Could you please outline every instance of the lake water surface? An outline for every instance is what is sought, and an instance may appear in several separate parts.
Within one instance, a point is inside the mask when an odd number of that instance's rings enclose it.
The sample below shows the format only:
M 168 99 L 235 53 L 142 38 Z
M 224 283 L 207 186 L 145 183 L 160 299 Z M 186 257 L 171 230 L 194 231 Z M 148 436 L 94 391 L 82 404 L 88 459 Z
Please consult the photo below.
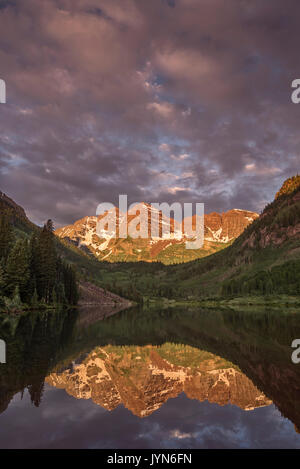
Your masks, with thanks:
M 7 345 L 7 364 L 0 364 L 0 448 L 237 448 L 300 448 L 300 366 L 291 362 L 291 342 L 300 336 L 300 314 L 292 311 L 216 311 L 197 308 L 148 310 L 131 309 L 102 320 L 102 310 L 72 311 L 30 315 L 21 319 L 18 325 L 8 322 L 0 327 L 0 338 L 5 340 Z

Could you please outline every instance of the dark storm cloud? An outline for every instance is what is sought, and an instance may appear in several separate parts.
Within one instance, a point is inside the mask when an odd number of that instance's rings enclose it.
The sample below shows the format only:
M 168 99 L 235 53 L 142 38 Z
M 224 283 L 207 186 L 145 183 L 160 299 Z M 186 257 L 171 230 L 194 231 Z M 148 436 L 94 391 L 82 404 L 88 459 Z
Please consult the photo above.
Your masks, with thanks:
M 118 202 L 118 194 L 127 193 L 130 201 L 205 202 L 207 211 L 240 208 L 259 210 L 271 199 L 283 180 L 297 172 L 299 165 L 299 147 L 300 107 L 291 103 L 291 81 L 300 76 L 298 53 L 299 28 L 297 21 L 300 8 L 298 0 L 252 0 L 180 0 L 176 1 L 146 0 L 71 0 L 19 1 L 0 1 L 0 77 L 6 80 L 8 103 L 0 106 L 0 154 L 1 188 L 23 206 L 37 223 L 51 216 L 58 225 L 69 223 L 82 216 L 94 214 L 98 203 L 105 201 Z

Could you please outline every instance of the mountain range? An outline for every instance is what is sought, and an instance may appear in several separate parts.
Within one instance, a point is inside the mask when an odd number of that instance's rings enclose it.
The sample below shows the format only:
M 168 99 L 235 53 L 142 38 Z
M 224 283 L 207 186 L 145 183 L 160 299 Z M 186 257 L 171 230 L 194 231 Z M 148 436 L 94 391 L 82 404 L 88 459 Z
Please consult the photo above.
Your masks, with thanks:
M 257 296 L 292 295 L 299 297 L 300 290 L 300 176 L 295 176 L 286 180 L 278 192 L 273 202 L 267 205 L 260 216 L 246 211 L 233 210 L 223 214 L 210 214 L 205 217 L 205 246 L 196 256 L 201 258 L 193 260 L 184 258 L 182 251 L 189 253 L 182 242 L 178 245 L 174 236 L 167 240 L 160 239 L 152 245 L 151 240 L 113 239 L 92 239 L 95 234 L 96 218 L 88 217 L 70 226 L 58 230 L 56 240 L 58 253 L 70 263 L 75 265 L 81 282 L 87 281 L 128 299 L 140 302 L 159 297 L 176 300 Z M 8 197 L 0 194 L 0 210 L 10 209 L 12 215 L 11 219 L 17 236 L 28 237 L 40 228 L 29 221 L 23 209 Z M 112 251 L 104 260 L 104 250 L 98 249 L 106 242 Z M 175 256 L 176 249 L 181 249 L 181 254 Z M 93 255 L 93 248 L 97 252 L 99 257 Z M 139 242 L 147 243 L 140 247 Z M 157 244 L 158 253 L 154 249 Z M 190 255 L 195 255 L 193 250 Z
M 131 212 L 135 212 L 135 215 L 126 214 L 127 226 L 138 216 L 140 220 L 147 219 L 149 235 L 147 239 L 138 238 L 134 239 L 130 237 L 120 239 L 117 232 L 118 224 L 115 230 L 108 230 L 108 223 L 102 235 L 97 234 L 97 222 L 105 215 L 84 217 L 73 224 L 55 230 L 56 235 L 91 253 L 100 260 L 105 260 L 111 262 L 125 261 L 129 262 L 144 261 L 158 261 L 168 264 L 190 261 L 211 254 L 224 248 L 233 242 L 244 230 L 248 225 L 258 218 L 258 214 L 250 211 L 235 209 L 222 213 L 215 212 L 204 215 L 204 246 L 200 249 L 186 249 L 187 238 L 184 234 L 184 225 L 186 219 L 181 223 L 164 215 L 161 211 L 157 217 L 151 215 L 156 209 L 145 203 L 139 203 Z M 116 207 L 105 214 L 107 220 L 117 214 L 121 224 L 125 218 L 124 214 L 120 213 Z M 157 230 L 158 236 L 151 238 L 151 220 L 157 220 Z M 164 231 L 164 226 L 170 227 L 169 234 Z M 192 223 L 194 228 L 195 223 L 193 218 Z

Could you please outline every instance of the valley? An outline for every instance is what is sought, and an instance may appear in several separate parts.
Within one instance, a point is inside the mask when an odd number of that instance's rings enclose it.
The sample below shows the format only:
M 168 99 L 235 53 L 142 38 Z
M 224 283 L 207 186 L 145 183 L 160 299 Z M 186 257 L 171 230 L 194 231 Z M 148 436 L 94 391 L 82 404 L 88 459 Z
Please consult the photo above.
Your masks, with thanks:
M 152 300 L 195 301 L 230 301 L 236 298 L 241 298 L 243 303 L 258 303 L 271 301 L 271 303 L 296 303 L 300 290 L 300 177 L 296 176 L 285 182 L 273 202 L 267 205 L 260 216 L 243 211 L 233 210 L 224 214 L 211 214 L 205 216 L 205 247 L 196 256 L 206 256 L 187 262 L 179 261 L 174 252 L 189 251 L 172 236 L 170 240 L 160 239 L 151 244 L 152 239 L 98 239 L 96 233 L 96 218 L 88 217 L 70 226 L 56 231 L 55 242 L 57 253 L 76 269 L 79 283 L 87 282 L 121 297 L 139 304 L 149 304 Z M 24 210 L 12 201 L 3 196 L 0 200 L 3 210 L 9 210 L 12 226 L 17 237 L 29 240 L 32 235 L 40 232 L 40 228 L 31 223 L 26 216 Z M 96 254 L 102 253 L 100 247 L 104 244 L 114 250 L 115 262 L 96 256 L 88 240 L 95 243 Z M 167 263 L 165 256 L 169 251 L 170 255 Z M 217 251 L 211 254 L 210 249 Z

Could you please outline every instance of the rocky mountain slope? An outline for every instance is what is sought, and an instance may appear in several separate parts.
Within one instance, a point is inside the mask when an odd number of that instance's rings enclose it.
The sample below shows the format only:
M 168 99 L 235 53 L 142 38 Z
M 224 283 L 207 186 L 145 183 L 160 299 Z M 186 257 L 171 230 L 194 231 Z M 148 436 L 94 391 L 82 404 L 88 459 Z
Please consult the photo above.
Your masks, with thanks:
M 110 411 L 122 404 L 134 414 L 140 417 L 147 417 L 161 407 L 168 399 L 177 397 L 180 393 L 184 392 L 188 398 L 225 405 L 229 403 L 236 405 L 245 410 L 250 410 L 271 404 L 264 394 L 260 392 L 246 376 L 229 362 L 210 353 L 189 347 L 171 344 L 165 344 L 160 347 L 151 346 L 141 347 L 118 347 L 108 346 L 94 349 L 81 363 L 73 363 L 72 366 L 60 372 L 51 373 L 46 379 L 47 383 L 58 388 L 65 389 L 67 393 L 78 399 L 91 399 L 97 404 Z
M 78 306 L 80 307 L 81 315 L 80 324 L 85 326 L 97 320 L 102 320 L 120 312 L 132 306 L 132 302 L 89 282 L 81 281 L 79 284 L 79 299 Z
M 143 203 L 137 206 L 137 214 L 148 220 L 148 239 L 139 238 L 135 239 L 130 237 L 124 238 L 118 238 L 119 228 L 118 223 L 115 230 L 108 230 L 109 222 L 102 233 L 97 233 L 97 223 L 103 216 L 91 216 L 78 220 L 74 224 L 57 229 L 55 233 L 58 237 L 70 241 L 79 247 L 93 254 L 100 260 L 105 260 L 111 262 L 128 261 L 160 261 L 167 264 L 193 260 L 213 253 L 227 246 L 243 232 L 245 228 L 257 218 L 258 214 L 243 210 L 234 209 L 222 214 L 214 212 L 204 216 L 204 245 L 202 249 L 196 250 L 186 249 L 185 244 L 187 239 L 184 233 L 184 225 L 171 218 L 166 217 L 162 212 L 158 213 L 152 219 L 152 214 L 155 210 L 150 205 Z M 117 213 L 120 218 L 120 225 L 124 223 L 125 216 L 114 209 L 107 214 L 112 217 Z M 127 214 L 127 228 L 134 219 L 138 215 Z M 156 227 L 157 236 L 153 236 L 154 231 Z M 193 219 L 193 229 L 195 224 Z M 158 226 L 153 227 L 154 223 Z
M 300 178 L 292 181 L 292 187 L 290 191 L 290 179 L 285 182 L 282 189 L 272 203 L 268 204 L 259 217 L 227 248 L 215 254 L 191 263 L 184 267 L 180 266 L 168 273 L 168 284 L 177 282 L 181 283 L 178 290 L 185 291 L 185 295 L 208 296 L 237 296 L 287 294 L 300 295 Z M 164 294 L 168 295 L 168 287 Z
M 26 214 L 24 208 L 17 204 L 14 200 L 9 197 L 4 193 L 0 191 L 0 213 L 9 213 L 11 217 L 11 221 L 15 228 L 24 232 L 28 234 L 34 230 L 35 230 L 36 226 L 28 219 Z
M 1 211 L 7 209 L 12 209 L 17 214 L 24 218 L 28 218 L 26 216 L 25 210 L 22 207 L 17 204 L 10 198 L 4 193 L 0 191 L 0 205 Z

